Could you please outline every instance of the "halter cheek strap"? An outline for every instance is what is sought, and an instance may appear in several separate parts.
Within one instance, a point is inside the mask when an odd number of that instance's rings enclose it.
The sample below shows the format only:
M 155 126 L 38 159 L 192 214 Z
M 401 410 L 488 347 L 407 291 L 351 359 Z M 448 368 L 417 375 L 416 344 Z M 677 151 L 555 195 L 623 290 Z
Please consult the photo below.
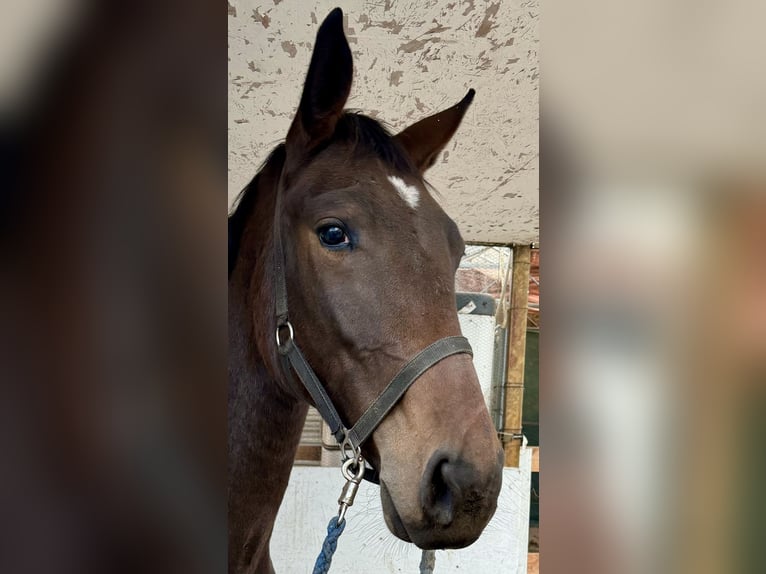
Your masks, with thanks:
M 359 418 L 352 428 L 348 430 L 347 436 L 352 446 L 361 446 L 414 382 L 430 368 L 443 359 L 456 354 L 464 353 L 472 355 L 472 349 L 467 339 L 461 336 L 453 336 L 439 339 L 421 351 L 402 367 L 378 397 Z
M 412 384 L 426 371 L 443 359 L 456 354 L 473 354 L 468 340 L 461 336 L 452 336 L 439 339 L 422 350 L 406 363 L 350 429 L 346 427 L 332 401 L 295 341 L 295 332 L 289 320 L 284 255 L 281 232 L 281 194 L 278 190 L 276 204 L 274 222 L 275 294 L 276 320 L 276 344 L 288 377 L 291 367 L 303 384 L 323 419 L 340 445 L 344 457 L 359 456 L 360 448 Z M 365 472 L 364 478 L 378 483 L 377 472 Z M 348 450 L 354 451 L 349 455 Z

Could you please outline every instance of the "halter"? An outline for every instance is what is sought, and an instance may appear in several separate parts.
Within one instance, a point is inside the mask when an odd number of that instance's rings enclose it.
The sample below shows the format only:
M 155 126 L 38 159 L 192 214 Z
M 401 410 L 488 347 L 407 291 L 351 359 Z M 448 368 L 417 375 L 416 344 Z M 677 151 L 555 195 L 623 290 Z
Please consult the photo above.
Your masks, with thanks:
M 342 520 L 346 508 L 353 503 L 353 496 L 362 476 L 373 483 L 379 483 L 378 471 L 366 467 L 361 452 L 361 447 L 411 385 L 425 372 L 444 358 L 461 353 L 472 355 L 472 349 L 467 339 L 461 336 L 450 336 L 437 340 L 411 358 L 399 371 L 351 428 L 345 426 L 334 404 L 295 341 L 295 330 L 289 320 L 285 268 L 285 261 L 281 230 L 282 178 L 279 179 L 274 220 L 274 246 L 275 268 L 276 329 L 275 333 L 276 345 L 286 372 L 290 377 L 290 366 L 307 390 L 320 414 L 341 447 L 342 456 L 344 460 L 343 473 L 348 482 L 339 502 L 342 506 L 338 517 Z M 351 498 L 344 503 L 344 496 L 351 483 L 355 484 L 345 498 Z

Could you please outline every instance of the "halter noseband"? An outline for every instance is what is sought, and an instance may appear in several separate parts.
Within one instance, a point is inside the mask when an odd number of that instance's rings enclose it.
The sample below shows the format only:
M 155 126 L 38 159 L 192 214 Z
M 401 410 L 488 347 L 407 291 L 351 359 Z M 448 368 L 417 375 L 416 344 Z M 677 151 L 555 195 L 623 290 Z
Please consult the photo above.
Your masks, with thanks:
M 357 459 L 362 466 L 361 446 L 368 438 L 413 383 L 426 371 L 444 358 L 461 353 L 472 355 L 472 349 L 467 339 L 461 336 L 450 336 L 437 340 L 418 353 L 406 363 L 350 429 L 344 425 L 332 401 L 295 341 L 295 331 L 289 320 L 285 270 L 285 262 L 281 231 L 281 180 L 278 186 L 274 222 L 275 289 L 276 309 L 276 344 L 286 372 L 290 377 L 290 366 L 294 370 L 313 400 L 317 409 L 340 445 L 344 460 Z M 363 478 L 379 484 L 378 472 L 366 467 Z

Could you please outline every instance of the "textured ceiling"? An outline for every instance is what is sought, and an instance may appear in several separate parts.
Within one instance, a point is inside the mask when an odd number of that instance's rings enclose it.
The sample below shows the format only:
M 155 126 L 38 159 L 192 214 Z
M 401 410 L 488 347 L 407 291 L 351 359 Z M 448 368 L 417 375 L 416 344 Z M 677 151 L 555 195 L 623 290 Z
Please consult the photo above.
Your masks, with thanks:
M 537 241 L 539 236 L 538 168 L 538 1 L 483 2 L 479 0 L 352 1 L 229 0 L 229 200 L 230 204 L 274 146 L 284 138 L 298 102 L 319 23 L 336 6 L 343 8 L 355 67 L 354 85 L 347 106 L 387 122 L 395 131 L 459 101 L 470 87 L 476 89 L 476 97 L 455 137 L 427 175 L 446 211 L 457 221 L 466 241 L 500 243 Z

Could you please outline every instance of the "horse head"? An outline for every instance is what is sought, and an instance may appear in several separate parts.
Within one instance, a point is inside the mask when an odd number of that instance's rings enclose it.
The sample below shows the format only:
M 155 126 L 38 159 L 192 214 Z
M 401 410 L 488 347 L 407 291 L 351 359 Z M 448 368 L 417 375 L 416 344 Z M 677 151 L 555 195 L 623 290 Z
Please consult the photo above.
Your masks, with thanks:
M 347 423 L 357 420 L 406 361 L 437 339 L 460 334 L 454 291 L 454 276 L 465 247 L 457 227 L 430 194 L 423 177 L 457 129 L 473 98 L 473 89 L 457 105 L 418 122 L 392 137 L 376 120 L 343 111 L 352 84 L 352 55 L 344 33 L 340 8 L 330 14 L 319 29 L 300 103 L 286 138 L 284 166 L 278 183 L 283 199 L 281 221 L 288 300 L 298 343 Z M 475 541 L 494 513 L 501 483 L 502 453 L 470 356 L 462 354 L 445 358 L 423 373 L 375 430 L 362 452 L 380 474 L 382 503 L 388 528 L 398 537 L 424 548 L 463 547 Z M 308 398 L 302 387 L 292 390 Z

